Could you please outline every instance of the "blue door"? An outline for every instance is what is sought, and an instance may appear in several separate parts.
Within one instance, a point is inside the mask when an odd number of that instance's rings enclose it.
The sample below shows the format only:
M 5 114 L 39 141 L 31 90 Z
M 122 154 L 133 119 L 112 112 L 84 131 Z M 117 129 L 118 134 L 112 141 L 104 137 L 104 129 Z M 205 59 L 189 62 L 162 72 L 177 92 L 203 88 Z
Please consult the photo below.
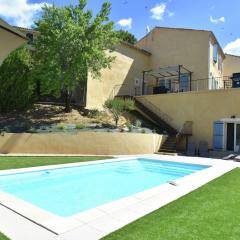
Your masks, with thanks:
M 181 92 L 185 92 L 189 91 L 189 76 L 188 74 L 184 74 L 180 76 L 180 82 L 179 91 Z
M 218 122 L 214 122 L 213 129 L 213 149 L 218 151 L 220 150 L 224 150 L 224 123 L 220 121 L 216 121 Z

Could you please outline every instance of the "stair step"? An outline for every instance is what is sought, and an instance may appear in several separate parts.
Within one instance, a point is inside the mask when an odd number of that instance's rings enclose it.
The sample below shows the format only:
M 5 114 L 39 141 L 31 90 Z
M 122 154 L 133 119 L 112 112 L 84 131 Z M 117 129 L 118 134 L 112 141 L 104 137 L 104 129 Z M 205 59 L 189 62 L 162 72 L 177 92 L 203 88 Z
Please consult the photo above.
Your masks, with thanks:
M 155 153 L 155 154 L 164 155 L 168 155 L 175 156 L 179 155 L 175 152 L 164 152 L 160 151 Z
M 160 151 L 161 152 L 174 153 L 176 153 L 176 150 L 174 149 L 165 149 L 161 148 Z
M 147 107 L 140 101 L 136 98 L 135 99 L 135 103 L 136 107 L 150 117 L 152 120 L 153 121 L 158 124 L 158 125 L 162 130 L 168 132 L 166 133 L 174 135 L 176 134 L 176 130 L 172 127 L 159 116 L 149 108 Z

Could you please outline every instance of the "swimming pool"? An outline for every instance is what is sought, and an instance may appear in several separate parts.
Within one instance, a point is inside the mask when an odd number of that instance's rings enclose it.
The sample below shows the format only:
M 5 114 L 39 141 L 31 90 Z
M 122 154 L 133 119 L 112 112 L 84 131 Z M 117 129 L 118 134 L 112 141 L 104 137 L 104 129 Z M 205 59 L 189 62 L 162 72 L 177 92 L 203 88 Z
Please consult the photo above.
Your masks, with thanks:
M 4 175 L 0 175 L 0 191 L 6 192 L 32 204 L 59 216 L 68 217 L 89 209 L 94 208 L 100 205 L 111 202 L 160 185 L 177 179 L 201 170 L 208 168 L 209 166 L 172 162 L 157 160 L 153 160 L 145 158 L 140 158 L 128 160 L 91 164 L 89 164 L 71 167 L 67 167 L 38 171 L 27 172 Z

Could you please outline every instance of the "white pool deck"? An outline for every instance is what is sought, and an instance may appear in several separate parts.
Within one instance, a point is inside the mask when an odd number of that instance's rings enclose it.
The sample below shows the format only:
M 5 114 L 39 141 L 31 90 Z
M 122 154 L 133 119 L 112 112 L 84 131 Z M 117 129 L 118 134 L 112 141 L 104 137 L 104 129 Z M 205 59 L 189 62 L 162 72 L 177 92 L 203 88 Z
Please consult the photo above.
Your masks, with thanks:
M 169 161 L 189 163 L 205 165 L 210 165 L 211 167 L 179 179 L 174 182 L 176 186 L 168 183 L 153 188 L 97 207 L 66 218 L 57 216 L 6 193 L 0 191 L 0 231 L 7 235 L 12 240 L 77 240 L 81 239 L 88 240 L 97 240 L 148 214 L 177 199 L 232 170 L 237 167 L 240 167 L 240 164 L 232 161 L 228 161 L 205 158 L 176 156 L 158 155 L 143 155 L 154 160 L 165 160 Z M 8 170 L 0 171 L 0 174 L 23 172 L 37 170 L 53 169 L 57 167 L 86 165 L 87 164 L 95 164 L 96 162 L 86 162 L 84 163 L 78 163 L 39 167 L 13 170 Z M 98 162 L 116 161 L 139 157 L 139 155 L 123 157 L 111 160 L 102 160 Z

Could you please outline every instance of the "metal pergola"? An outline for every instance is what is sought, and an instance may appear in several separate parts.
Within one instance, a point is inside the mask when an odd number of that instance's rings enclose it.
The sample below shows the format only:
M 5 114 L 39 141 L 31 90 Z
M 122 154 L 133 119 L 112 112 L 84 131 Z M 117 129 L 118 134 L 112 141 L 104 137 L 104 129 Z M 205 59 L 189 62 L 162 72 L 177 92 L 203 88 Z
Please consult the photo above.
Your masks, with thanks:
M 176 78 L 179 84 L 180 84 L 180 80 L 182 75 L 188 74 L 190 79 L 189 81 L 190 85 L 189 87 L 191 92 L 192 73 L 192 72 L 182 65 L 178 65 L 176 66 L 171 66 L 155 69 L 157 70 L 151 70 L 143 71 L 142 91 L 143 96 L 144 94 L 145 84 L 146 76 L 150 76 L 155 78 L 158 81 L 162 79 L 172 78 Z

